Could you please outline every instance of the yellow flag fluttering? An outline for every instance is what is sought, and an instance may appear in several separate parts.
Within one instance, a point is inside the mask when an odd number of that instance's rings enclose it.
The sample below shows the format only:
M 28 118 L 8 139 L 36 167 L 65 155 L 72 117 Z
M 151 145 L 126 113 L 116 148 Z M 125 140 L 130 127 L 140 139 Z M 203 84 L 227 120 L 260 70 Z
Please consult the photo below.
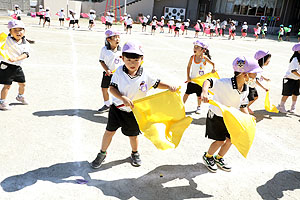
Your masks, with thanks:
M 220 79 L 220 78 L 217 72 L 212 73 L 212 72 L 205 74 L 199 77 L 192 79 L 192 81 L 196 83 L 202 87 L 203 84 L 205 80 L 209 79 L 210 78 L 215 78 Z M 210 90 L 209 93 L 213 94 Z
M 230 135 L 232 144 L 234 144 L 240 153 L 246 158 L 254 139 L 255 134 L 256 130 L 256 121 L 254 117 L 250 115 L 243 113 L 237 109 L 232 107 L 228 107 L 221 104 L 212 100 L 209 100 L 209 103 L 215 106 L 219 107 L 222 112 L 223 116 L 223 119 L 227 129 Z
M 273 103 L 271 106 L 269 96 L 269 91 L 266 92 L 265 103 L 265 110 L 269 112 L 278 113 L 279 113 L 279 111 Z
M 184 106 L 180 95 L 180 91 L 172 92 L 168 90 L 160 93 L 156 94 L 134 101 L 134 107 L 132 110 L 138 123 L 140 129 L 144 134 L 144 136 L 148 139 L 155 145 L 157 149 L 163 150 L 172 149 L 176 148 L 179 144 L 185 129 L 189 126 L 193 119 L 190 117 L 186 117 L 185 112 Z
M 3 58 L 4 60 L 8 60 L 9 58 L 9 57 L 5 49 L 4 48 L 7 36 L 7 33 L 6 35 L 3 31 L 0 35 L 0 54 Z

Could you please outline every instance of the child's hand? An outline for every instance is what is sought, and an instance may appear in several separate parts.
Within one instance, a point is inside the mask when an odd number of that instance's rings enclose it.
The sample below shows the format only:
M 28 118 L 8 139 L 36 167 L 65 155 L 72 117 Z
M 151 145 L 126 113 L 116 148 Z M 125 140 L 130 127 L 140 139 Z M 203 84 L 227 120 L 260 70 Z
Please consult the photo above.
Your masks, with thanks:
M 264 89 L 267 93 L 269 90 L 268 88 L 264 88 Z
M 168 88 L 171 92 L 175 92 L 177 89 L 177 87 L 175 86 L 169 86 Z
M 112 75 L 112 74 L 111 70 L 106 70 L 106 75 L 108 76 Z
M 189 77 L 188 77 L 186 82 L 191 82 L 191 78 Z
M 269 82 L 270 81 L 272 80 L 265 78 L 265 80 Z
M 8 60 L 11 62 L 16 62 L 18 60 L 15 58 L 9 58 Z
M 201 95 L 201 99 L 204 103 L 208 103 L 209 101 L 208 97 L 208 93 L 206 92 L 202 92 Z
M 134 106 L 134 105 L 132 101 L 127 97 L 126 96 L 122 96 L 122 100 L 124 105 L 127 106 L 131 107 L 132 109 Z
M 211 72 L 214 73 L 217 71 L 214 69 L 213 68 Z

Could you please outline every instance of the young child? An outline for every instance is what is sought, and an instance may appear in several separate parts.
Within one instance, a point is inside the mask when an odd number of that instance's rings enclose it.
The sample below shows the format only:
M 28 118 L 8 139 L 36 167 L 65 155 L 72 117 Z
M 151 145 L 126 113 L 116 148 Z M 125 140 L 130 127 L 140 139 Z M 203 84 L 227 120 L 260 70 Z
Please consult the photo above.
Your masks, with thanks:
M 217 36 L 221 36 L 221 32 L 220 19 L 217 19 L 217 23 L 216 26 L 218 34 Z
M 242 34 L 241 38 L 245 38 L 247 36 L 247 32 L 248 28 L 247 22 L 244 22 L 243 26 L 242 27 Z
M 233 40 L 236 38 L 234 38 L 236 29 L 235 23 L 232 21 L 229 23 L 231 24 L 230 27 L 230 32 L 228 40 L 230 40 L 232 36 L 232 41 Z
M 227 23 L 227 21 L 225 20 L 221 23 L 222 35 L 224 38 L 225 36 L 225 31 Z
M 294 53 L 290 59 L 290 63 L 287 71 L 286 74 L 283 79 L 283 85 L 281 103 L 277 106 L 278 110 L 282 113 L 287 113 L 286 109 L 285 108 L 285 104 L 289 96 L 292 96 L 292 103 L 291 108 L 288 112 L 294 113 L 295 111 L 296 106 L 297 96 L 299 96 L 300 78 L 300 43 L 298 43 L 293 46 L 292 51 L 293 49 Z
M 213 20 L 211 24 L 210 25 L 210 37 L 213 37 L 215 33 L 216 25 L 216 20 Z
M 249 87 L 249 92 L 248 97 L 249 103 L 247 107 L 248 111 L 250 114 L 254 114 L 254 112 L 250 109 L 250 105 L 252 105 L 258 98 L 258 93 L 256 87 L 256 85 L 258 85 L 264 90 L 267 92 L 269 89 L 265 87 L 260 83 L 264 81 L 269 81 L 271 80 L 266 78 L 261 74 L 263 73 L 258 73 L 260 74 L 256 74 L 256 79 L 253 79 L 253 81 L 249 81 L 248 85 Z M 263 69 L 263 67 L 268 65 L 270 61 L 271 57 L 271 54 L 267 51 L 260 50 L 255 53 L 254 57 L 258 62 L 259 66 Z M 249 78 L 255 78 L 253 77 L 249 76 L 251 77 Z
M 152 78 L 148 72 L 141 65 L 144 53 L 140 44 L 136 42 L 128 42 L 124 44 L 122 51 L 122 58 L 125 64 L 119 67 L 114 74 L 110 86 L 110 91 L 113 95 L 113 103 L 109 111 L 108 120 L 105 132 L 103 136 L 101 149 L 96 158 L 91 164 L 91 168 L 99 168 L 106 157 L 106 152 L 117 129 L 121 127 L 121 130 L 123 134 L 129 137 L 132 152 L 130 157 L 132 162 L 130 163 L 134 166 L 137 167 L 141 165 L 140 155 L 138 151 L 138 136 L 140 133 L 139 127 L 133 114 L 130 108 L 135 106 L 132 101 L 146 96 L 148 91 L 151 87 L 163 89 L 168 89 L 173 92 L 178 88 L 162 82 L 158 79 Z
M 64 9 L 62 8 L 59 12 L 58 14 L 59 18 L 60 26 L 64 26 L 64 17 L 65 19 Z
M 95 15 L 96 11 L 91 9 L 90 11 L 89 18 L 89 27 L 88 25 L 89 30 L 93 30 L 91 29 L 93 28 L 95 24 L 96 14 Z
M 187 68 L 187 82 L 188 82 L 186 91 L 183 97 L 184 104 L 187 100 L 190 94 L 196 93 L 198 101 L 198 105 L 196 110 L 196 114 L 200 114 L 201 112 L 201 100 L 200 98 L 202 90 L 202 87 L 192 81 L 191 79 L 199 77 L 205 74 L 206 72 L 205 68 L 206 62 L 210 63 L 213 67 L 212 72 L 216 72 L 215 68 L 214 63 L 210 60 L 211 58 L 209 54 L 208 45 L 198 40 L 193 43 L 194 45 L 194 55 L 190 57 L 190 59 Z M 208 56 L 208 58 L 203 55 L 204 54 Z
M 142 26 L 142 32 L 146 32 L 147 22 L 148 24 L 148 18 L 145 16 L 143 16 L 142 21 L 143 19 Z
M 208 103 L 208 89 L 214 93 L 213 99 L 222 104 L 226 106 L 230 106 L 239 109 L 244 113 L 248 114 L 246 106 L 248 102 L 247 95 L 248 97 L 248 88 L 246 84 L 252 78 L 249 78 L 249 74 L 253 73 L 254 74 L 261 72 L 262 69 L 259 67 L 256 60 L 250 58 L 246 58 L 242 56 L 243 57 L 237 57 L 233 62 L 234 77 L 230 78 L 213 79 L 209 79 L 204 82 L 202 91 L 201 98 L 204 103 Z M 225 162 L 223 158 L 231 147 L 231 142 L 230 135 L 227 129 L 223 120 L 223 116 L 221 111 L 217 106 L 210 105 L 206 121 L 206 131 L 205 136 L 214 141 L 210 146 L 207 152 L 204 153 L 203 158 L 204 163 L 208 170 L 215 173 L 217 169 L 216 165 L 221 169 L 225 171 L 231 171 L 231 167 Z M 218 154 L 214 156 L 215 152 L 220 148 Z
M 50 27 L 50 23 L 51 19 L 50 21 L 51 16 L 50 13 L 50 9 L 48 8 L 46 8 L 44 21 L 43 26 L 44 28 L 47 21 L 48 23 L 48 29 Z
M 157 22 L 157 17 L 155 16 L 153 16 L 153 19 L 151 23 L 151 28 L 152 26 L 151 31 L 151 36 L 153 34 L 154 35 L 156 30 Z
M 39 16 L 39 24 L 40 26 L 41 22 L 44 18 L 44 14 L 45 10 L 44 10 L 42 5 L 40 5 L 39 8 L 39 15 L 36 16 Z
M 126 21 L 127 19 L 127 13 L 124 13 L 123 18 L 123 20 L 124 24 L 123 22 L 124 30 L 125 32 L 127 29 Z
M 183 36 L 185 32 L 187 36 L 187 31 L 190 24 L 190 19 L 187 19 L 186 23 L 185 21 L 184 24 L 184 30 L 182 34 Z
M 75 23 L 74 12 L 71 8 L 69 11 L 70 16 L 69 14 L 70 20 L 69 25 L 69 29 L 71 28 L 71 24 L 73 29 L 75 28 Z
M 22 62 L 24 59 L 29 57 L 29 45 L 25 38 L 25 26 L 23 22 L 19 20 L 13 20 L 8 22 L 8 28 L 10 33 L 7 38 L 4 48 L 7 52 L 10 58 L 6 61 L 0 55 L 0 84 L 4 84 L 1 92 L 0 105 L 0 110 L 9 110 L 10 107 L 5 101 L 12 82 L 18 82 L 19 86 L 18 95 L 15 99 L 25 105 L 28 104 L 24 97 L 25 87 L 25 77 L 23 71 L 21 67 Z
M 160 24 L 161 22 L 160 27 L 160 33 L 164 33 L 164 27 L 163 29 L 164 25 L 164 18 L 165 20 L 164 16 L 161 16 L 161 19 Z
M 77 13 L 73 11 L 74 22 L 74 26 L 73 26 L 75 29 L 75 24 L 77 24 L 77 28 L 79 29 L 80 27 L 79 22 L 80 14 L 77 14 Z
M 110 22 L 111 21 L 110 17 L 111 19 L 110 12 L 107 12 L 105 18 L 106 21 L 105 22 L 106 27 L 105 30 L 110 29 L 112 25 Z
M 265 22 L 262 29 L 262 38 L 263 40 L 266 36 L 267 32 L 267 25 Z
M 174 26 L 176 26 L 174 31 L 175 33 L 174 37 L 176 37 L 176 34 L 179 38 L 179 31 L 181 27 L 182 23 L 181 24 L 181 19 L 177 19 L 176 25 Z
M 104 70 L 101 85 L 103 98 L 104 100 L 104 106 L 99 109 L 98 112 L 102 113 L 108 111 L 110 107 L 111 103 L 110 103 L 108 90 L 109 86 L 113 73 L 114 70 L 119 66 L 123 64 L 122 60 L 121 59 L 121 47 L 119 46 L 120 42 L 120 33 L 110 29 L 105 32 L 106 39 L 105 44 L 105 45 L 102 49 L 100 55 L 99 61 Z
M 16 15 L 17 19 L 17 20 L 21 20 L 21 13 L 22 13 L 18 5 L 15 5 L 15 9 L 14 14 Z
M 292 28 L 292 25 L 289 25 L 289 26 L 286 33 L 286 40 L 289 41 L 291 40 L 289 39 Z
M 257 28 L 255 36 L 256 36 L 255 42 L 256 41 L 257 41 L 259 37 L 259 36 L 261 33 L 261 24 L 259 23 L 257 23 L 256 30 Z
M 195 27 L 197 26 L 199 28 L 195 28 L 195 35 L 194 38 L 198 38 L 201 27 L 201 20 L 197 20 L 197 25 L 196 23 Z M 204 31 L 204 30 L 203 29 L 203 31 Z
M 174 18 L 175 17 L 171 17 L 171 18 L 168 23 L 169 32 L 167 32 L 172 34 L 173 32 Z
M 131 32 L 133 21 L 130 14 L 128 14 L 127 17 L 126 22 L 125 20 L 126 26 L 126 34 L 128 34 L 128 30 L 131 35 Z
M 282 39 L 284 34 L 284 25 L 280 25 L 279 33 L 278 38 L 278 40 L 279 42 L 283 40 Z

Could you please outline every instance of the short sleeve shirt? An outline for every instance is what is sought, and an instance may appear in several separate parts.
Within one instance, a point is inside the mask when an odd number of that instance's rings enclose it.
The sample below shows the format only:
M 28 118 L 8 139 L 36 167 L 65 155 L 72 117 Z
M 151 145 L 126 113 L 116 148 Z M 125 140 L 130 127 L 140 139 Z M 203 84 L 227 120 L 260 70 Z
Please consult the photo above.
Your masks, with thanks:
M 111 50 L 108 50 L 106 46 L 104 46 L 101 51 L 99 61 L 103 61 L 111 71 L 115 70 L 118 66 L 123 65 L 123 62 L 121 58 L 121 51 L 119 51 L 119 50 L 115 52 Z
M 131 18 L 127 18 L 125 22 L 126 22 L 126 25 L 132 25 L 133 22 Z
M 300 78 L 300 77 L 299 77 L 291 72 L 295 70 L 299 73 L 300 73 L 300 65 L 298 59 L 295 57 L 294 57 L 289 65 L 288 69 L 285 76 L 283 77 L 286 78 L 297 80 L 299 80 Z

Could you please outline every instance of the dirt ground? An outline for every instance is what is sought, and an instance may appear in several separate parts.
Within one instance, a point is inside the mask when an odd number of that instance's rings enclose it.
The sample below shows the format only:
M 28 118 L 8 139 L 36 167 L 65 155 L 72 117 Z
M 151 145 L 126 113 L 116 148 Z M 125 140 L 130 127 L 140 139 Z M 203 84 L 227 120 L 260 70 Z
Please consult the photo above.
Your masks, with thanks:
M 30 57 L 24 63 L 23 68 L 27 79 L 26 96 L 30 105 L 24 106 L 16 102 L 17 84 L 13 84 L 7 99 L 14 109 L 0 112 L 0 132 L 1 136 L 0 157 L 0 200 L 39 199 L 163 199 L 285 199 L 300 199 L 300 156 L 299 152 L 300 134 L 300 102 L 296 107 L 296 114 L 279 114 L 269 113 L 264 110 L 265 91 L 258 87 L 259 99 L 252 105 L 257 121 L 257 130 L 253 145 L 246 160 L 233 145 L 225 157 L 232 167 L 232 173 L 219 170 L 215 174 L 208 172 L 202 161 L 203 152 L 207 150 L 212 141 L 204 137 L 205 131 L 205 122 L 208 105 L 203 105 L 202 114 L 195 114 L 196 104 L 196 95 L 191 95 L 186 104 L 186 113 L 195 118 L 185 133 L 177 149 L 165 151 L 157 150 L 151 142 L 141 135 L 139 151 L 142 159 L 142 166 L 137 168 L 131 166 L 128 158 L 131 152 L 129 141 L 119 130 L 114 137 L 105 164 L 98 170 L 91 169 L 89 164 L 95 157 L 100 149 L 101 139 L 105 129 L 107 120 L 107 113 L 99 114 L 95 111 L 103 105 L 100 85 L 103 71 L 98 61 L 101 49 L 104 44 L 104 25 L 97 22 L 94 31 L 87 31 L 88 20 L 80 20 L 81 28 L 74 30 L 59 27 L 58 20 L 53 19 L 50 28 L 43 28 L 38 25 L 38 19 L 23 17 L 26 26 L 26 38 L 36 41 L 31 46 Z M 282 79 L 287 69 L 292 52 L 292 47 L 296 41 L 294 37 L 291 42 L 277 42 L 273 35 L 268 39 L 255 41 L 252 36 L 245 39 L 230 40 L 220 37 L 210 39 L 200 33 L 200 39 L 209 43 L 209 48 L 212 58 L 221 77 L 230 77 L 234 74 L 231 65 L 234 58 L 240 55 L 251 56 L 259 49 L 270 50 L 272 57 L 269 66 L 265 67 L 266 76 L 270 78 L 270 102 L 277 105 L 281 100 Z M 150 35 L 150 26 L 145 34 L 141 32 L 141 25 L 134 25 L 131 35 L 126 35 L 121 25 L 112 26 L 121 32 L 121 44 L 131 39 L 139 40 L 143 45 L 145 53 L 144 66 L 157 77 L 165 81 L 182 87 L 182 95 L 185 91 L 186 69 L 189 58 L 193 53 L 194 30 L 189 31 L 187 35 L 176 38 L 169 33 Z M 8 32 L 7 27 L 8 17 L 0 17 L 0 32 Z M 88 184 L 77 184 L 75 179 L 86 179 Z M 290 108 L 291 99 L 287 100 L 287 108 Z M 151 92 L 160 92 L 159 88 Z

